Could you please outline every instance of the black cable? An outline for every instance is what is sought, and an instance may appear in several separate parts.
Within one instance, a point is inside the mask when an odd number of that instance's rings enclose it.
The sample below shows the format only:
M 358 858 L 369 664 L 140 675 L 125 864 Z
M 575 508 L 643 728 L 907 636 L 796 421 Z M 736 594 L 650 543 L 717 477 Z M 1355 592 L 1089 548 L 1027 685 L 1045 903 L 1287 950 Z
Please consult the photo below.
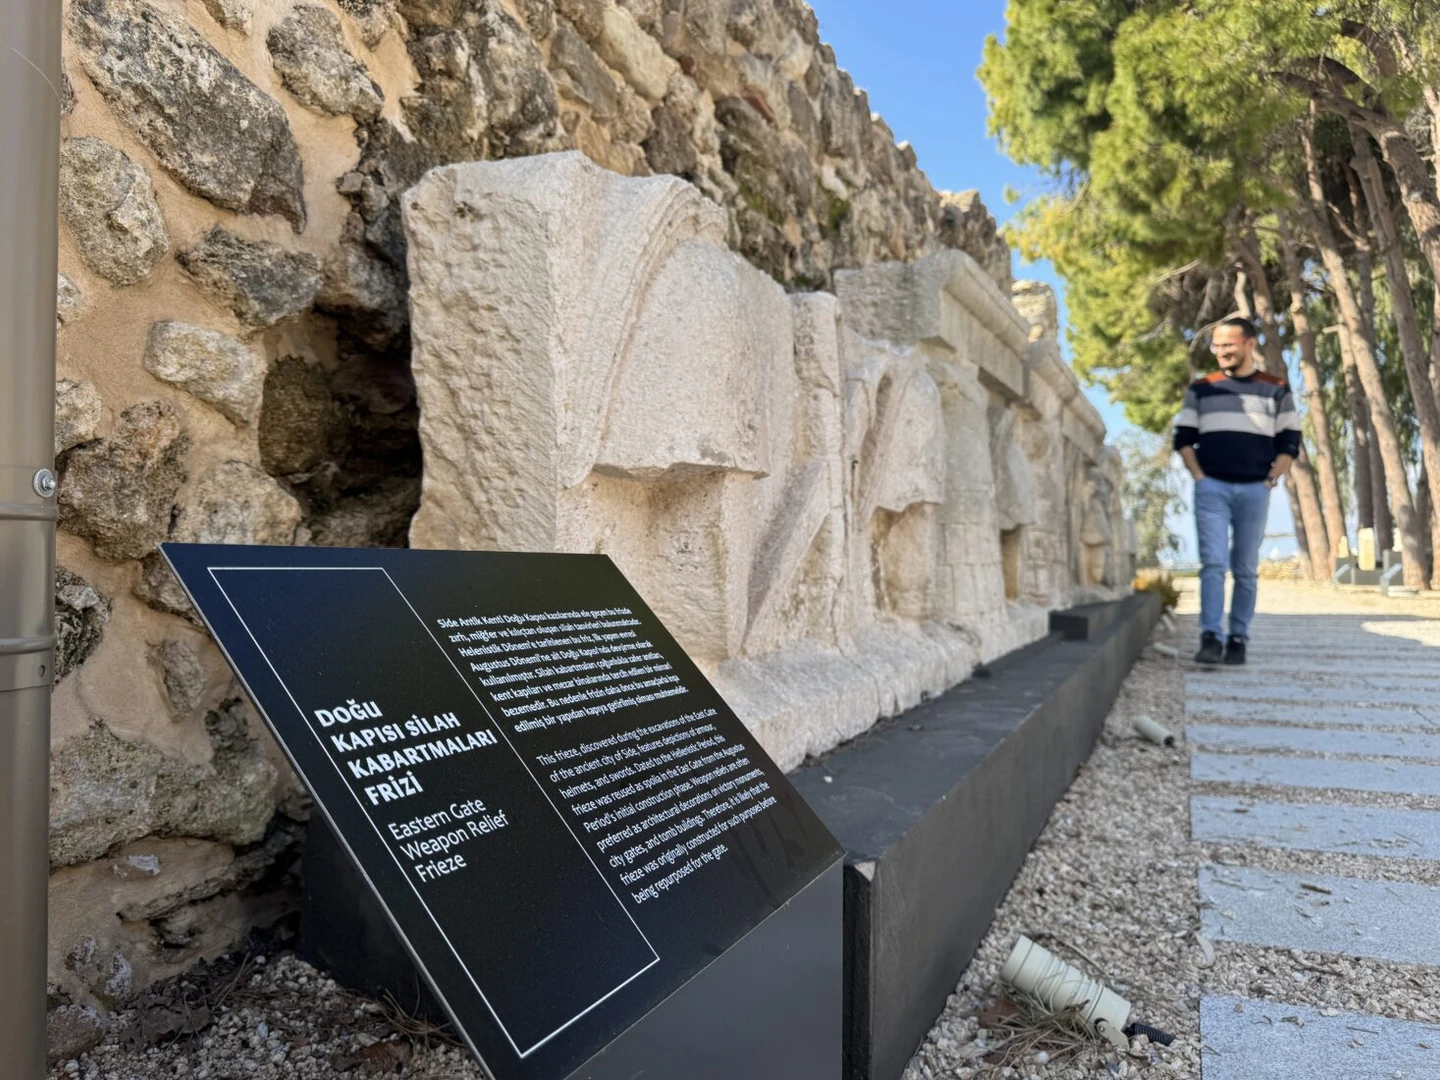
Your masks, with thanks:
M 1133 1038 L 1138 1035 L 1144 1035 L 1153 1043 L 1167 1047 L 1173 1043 L 1174 1039 L 1173 1035 L 1158 1028 L 1139 1022 L 1133 1022 L 1121 1031 L 1128 1038 Z

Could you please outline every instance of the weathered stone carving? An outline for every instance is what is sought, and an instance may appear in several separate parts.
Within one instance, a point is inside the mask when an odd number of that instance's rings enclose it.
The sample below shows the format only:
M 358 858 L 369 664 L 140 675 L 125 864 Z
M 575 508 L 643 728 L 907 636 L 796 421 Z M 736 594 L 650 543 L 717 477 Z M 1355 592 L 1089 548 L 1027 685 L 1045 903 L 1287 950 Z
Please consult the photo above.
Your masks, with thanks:
M 1062 437 L 1062 407 L 1055 400 L 1028 401 L 1028 326 L 991 278 L 959 251 L 837 275 L 840 295 L 789 295 L 724 246 L 721 214 L 697 190 L 672 178 L 623 179 L 572 153 L 512 162 L 450 166 L 429 173 L 403 200 L 425 477 L 410 539 L 417 546 L 608 552 L 779 759 L 787 766 L 962 678 L 969 667 L 1045 633 L 1048 609 L 1068 603 L 1075 585 L 1114 586 L 1111 570 L 1093 579 L 1068 574 L 1060 545 L 1024 542 L 1041 518 L 1041 487 L 1054 499 L 1065 455 L 1044 455 Z M 1087 564 L 1110 554 L 1107 541 L 1086 548 Z M 1100 476 L 1091 448 L 1077 456 Z

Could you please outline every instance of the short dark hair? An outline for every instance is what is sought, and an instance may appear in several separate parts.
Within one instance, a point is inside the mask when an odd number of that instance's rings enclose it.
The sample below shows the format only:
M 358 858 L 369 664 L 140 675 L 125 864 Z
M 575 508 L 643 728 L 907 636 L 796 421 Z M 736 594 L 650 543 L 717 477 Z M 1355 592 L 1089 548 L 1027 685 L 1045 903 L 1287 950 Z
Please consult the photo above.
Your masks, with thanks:
M 1245 317 L 1235 316 L 1223 320 L 1216 326 L 1228 326 L 1240 329 L 1244 338 L 1249 339 L 1254 339 L 1258 337 L 1258 332 L 1253 322 Z

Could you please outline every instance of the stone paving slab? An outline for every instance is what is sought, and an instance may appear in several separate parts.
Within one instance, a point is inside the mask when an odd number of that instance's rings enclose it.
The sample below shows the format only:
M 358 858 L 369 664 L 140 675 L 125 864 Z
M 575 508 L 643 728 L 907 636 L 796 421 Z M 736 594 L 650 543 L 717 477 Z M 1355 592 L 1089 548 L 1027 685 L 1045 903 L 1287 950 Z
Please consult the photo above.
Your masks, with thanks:
M 1206 996 L 1199 1004 L 1204 1080 L 1390 1080 L 1433 1080 L 1440 1075 L 1440 1026 L 1345 1012 L 1329 1017 L 1312 1008 L 1220 996 Z
M 1192 745 L 1221 750 L 1238 751 L 1293 751 L 1328 754 L 1426 759 L 1440 761 L 1440 736 L 1382 731 L 1329 730 L 1284 725 L 1246 726 L 1203 724 L 1189 724 L 1184 735 Z
M 1271 622 L 1263 616 L 1252 622 L 1249 639 L 1276 649 L 1295 649 L 1314 642 L 1326 642 L 1336 647 L 1417 649 L 1434 648 L 1440 640 L 1440 632 L 1434 619 L 1400 620 L 1341 614 L 1289 616 L 1280 622 Z M 1199 623 L 1197 618 L 1189 629 L 1198 637 Z
M 1440 685 L 1440 663 L 1428 659 L 1383 665 L 1356 665 L 1344 658 L 1324 658 L 1313 654 L 1310 660 L 1290 662 L 1266 660 L 1248 662 L 1241 672 L 1234 673 L 1241 681 L 1258 680 L 1332 678 L 1360 680 L 1374 686 L 1427 684 L 1432 686 Z
M 1435 657 L 1440 655 L 1440 640 L 1418 640 L 1409 630 L 1402 636 L 1389 633 L 1355 632 L 1342 628 L 1333 632 L 1298 633 L 1292 627 L 1276 631 L 1252 632 L 1249 641 L 1258 659 L 1276 656 L 1304 659 L 1310 649 L 1338 655 L 1361 655 L 1377 659 L 1424 656 Z M 1198 643 L 1200 634 L 1197 627 L 1192 631 L 1179 630 L 1180 637 L 1192 637 Z M 1315 620 L 1323 624 L 1325 619 Z
M 1186 675 L 1186 696 L 1190 702 L 1216 701 L 1236 699 L 1247 700 L 1266 699 L 1282 701 L 1293 706 L 1319 704 L 1379 707 L 1406 705 L 1418 708 L 1440 708 L 1440 687 L 1424 686 L 1378 688 L 1357 683 L 1342 686 L 1322 685 L 1295 679 L 1254 680 L 1246 682 L 1228 680 L 1222 673 L 1196 673 Z
M 1440 796 L 1440 766 L 1404 763 L 1305 758 L 1262 754 L 1244 755 L 1197 752 L 1191 756 L 1191 780 L 1313 789 L 1334 789 L 1407 795 Z
M 1326 666 L 1341 674 L 1369 669 L 1381 670 L 1414 667 L 1432 668 L 1440 666 L 1440 648 L 1423 647 L 1411 649 L 1347 649 L 1332 641 L 1306 645 L 1292 650 L 1278 651 L 1253 643 L 1248 650 L 1247 663 L 1235 673 L 1252 671 L 1260 666 Z M 1184 655 L 1188 657 L 1196 646 L 1191 646 Z
M 1440 710 L 1436 710 L 1435 718 L 1423 711 L 1410 708 L 1370 708 L 1315 705 L 1299 706 L 1281 702 L 1212 699 L 1199 701 L 1188 700 L 1186 707 L 1187 721 L 1212 719 L 1265 721 L 1282 724 L 1301 724 L 1309 726 L 1340 726 L 1374 728 L 1399 728 L 1440 730 Z
M 1440 812 L 1336 805 L 1265 802 L 1227 797 L 1193 796 L 1190 803 L 1192 837 L 1198 841 L 1253 844 L 1292 850 L 1321 851 L 1367 856 L 1440 860 Z
M 1274 637 L 1252 634 L 1250 644 L 1256 659 L 1275 657 L 1304 659 L 1313 652 L 1343 657 L 1357 657 L 1381 662 L 1403 659 L 1434 659 L 1440 655 L 1440 644 L 1415 640 L 1414 638 L 1374 634 L 1348 636 L 1342 633 L 1298 637 L 1284 632 Z M 1193 638 L 1198 644 L 1198 632 Z
M 1217 674 L 1227 688 L 1257 689 L 1271 691 L 1275 686 L 1314 685 L 1325 682 L 1333 687 L 1360 686 L 1383 692 L 1395 687 L 1411 690 L 1428 690 L 1440 696 L 1440 665 L 1418 663 L 1380 671 L 1323 664 L 1309 666 L 1289 665 L 1248 665 L 1240 670 L 1228 670 Z M 1202 690 L 1216 685 L 1217 673 L 1197 671 L 1187 675 L 1187 688 L 1193 678 Z
M 1191 835 L 1197 842 L 1245 845 L 1252 853 L 1265 849 L 1354 855 L 1375 860 L 1409 858 L 1440 861 L 1440 811 L 1299 803 L 1244 792 L 1246 785 L 1440 796 L 1440 623 L 1399 614 L 1367 613 L 1319 594 L 1272 596 L 1261 591 L 1270 611 L 1255 620 L 1247 666 L 1206 672 L 1185 664 L 1186 738 L 1192 745 L 1192 780 L 1241 786 L 1239 796 L 1190 796 Z M 1440 967 L 1440 888 L 1420 884 L 1278 872 L 1247 866 L 1205 866 L 1199 870 L 1202 932 L 1214 940 Z M 1311 1004 L 1303 1007 L 1228 996 L 1204 996 L 1199 1006 L 1203 1080 L 1379 1080 L 1440 1080 L 1440 1027 L 1351 1012 L 1320 1015 L 1331 993 L 1308 986 L 1293 993 Z M 1404 1015 L 1392 994 L 1384 1011 Z M 1384 979 L 1371 967 L 1365 978 Z
M 1440 965 L 1440 888 L 1404 882 L 1375 881 L 1315 875 L 1303 876 L 1248 867 L 1205 865 L 1199 871 L 1202 932 L 1212 939 L 1408 963 Z

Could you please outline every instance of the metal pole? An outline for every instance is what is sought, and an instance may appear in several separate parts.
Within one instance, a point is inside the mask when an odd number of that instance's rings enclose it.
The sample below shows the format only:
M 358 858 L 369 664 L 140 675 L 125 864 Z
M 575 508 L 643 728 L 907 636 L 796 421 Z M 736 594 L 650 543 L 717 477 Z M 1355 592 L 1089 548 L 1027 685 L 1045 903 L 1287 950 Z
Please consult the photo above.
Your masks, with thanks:
M 0 1074 L 39 1079 L 45 1075 L 50 691 L 54 660 L 53 592 L 55 533 L 53 458 L 61 0 L 0 0 L 0 228 L 5 238 L 0 245 L 0 1011 L 5 1032 Z

